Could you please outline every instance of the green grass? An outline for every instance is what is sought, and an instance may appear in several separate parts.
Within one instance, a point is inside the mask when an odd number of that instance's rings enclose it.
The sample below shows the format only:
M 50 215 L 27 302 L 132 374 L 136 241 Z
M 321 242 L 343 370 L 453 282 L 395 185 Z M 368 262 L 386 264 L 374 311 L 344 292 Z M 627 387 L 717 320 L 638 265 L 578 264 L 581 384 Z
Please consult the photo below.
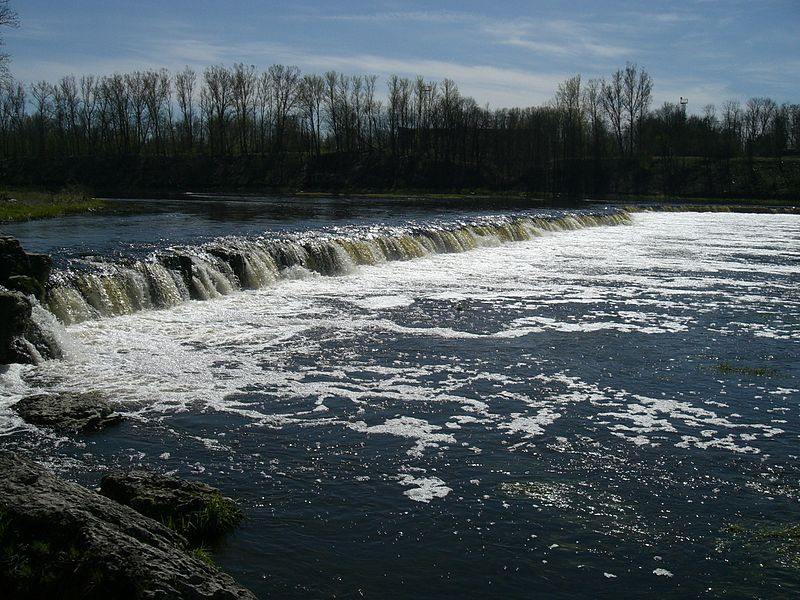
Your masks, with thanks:
M 209 566 L 216 568 L 216 564 L 210 551 L 207 547 L 203 546 L 195 547 L 191 551 L 192 556 L 198 559 Z
M 68 188 L 58 192 L 12 189 L 0 189 L 0 223 L 57 217 L 72 214 L 102 210 L 107 204 L 103 201 L 89 196 L 85 191 L 75 188 Z
M 225 498 L 219 492 L 210 496 L 204 507 L 200 510 L 183 514 L 169 515 L 161 518 L 161 522 L 169 528 L 179 533 L 188 539 L 190 543 L 202 546 L 208 542 L 212 542 L 218 539 L 224 534 L 235 528 L 243 520 L 243 514 L 232 500 Z

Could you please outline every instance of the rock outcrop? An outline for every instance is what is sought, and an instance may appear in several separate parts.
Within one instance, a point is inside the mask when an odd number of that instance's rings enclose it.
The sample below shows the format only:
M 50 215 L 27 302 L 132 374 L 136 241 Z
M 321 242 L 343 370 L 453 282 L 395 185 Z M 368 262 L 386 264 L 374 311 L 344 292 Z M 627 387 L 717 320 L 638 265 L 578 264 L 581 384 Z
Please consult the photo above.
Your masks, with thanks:
M 100 493 L 145 515 L 169 524 L 196 546 L 212 543 L 239 524 L 243 516 L 233 500 L 223 496 L 219 490 L 204 483 L 143 471 L 133 471 L 128 473 L 116 472 L 102 477 Z
M 79 485 L 59 479 L 39 465 L 12 452 L 0 451 L 0 585 L 3 597 L 21 599 L 58 598 L 113 599 L 255 599 L 254 595 L 234 582 L 232 578 L 189 554 L 186 539 L 155 520 Z
M 9 236 L 0 235 L 0 364 L 17 363 L 34 363 L 43 358 L 60 358 L 60 350 L 32 319 L 35 301 L 30 298 L 43 299 L 52 264 L 51 258 L 45 254 L 25 253 L 18 240 Z
M 63 392 L 55 394 L 41 394 L 25 397 L 11 407 L 27 422 L 33 424 L 50 428 L 62 433 L 70 433 L 96 431 L 110 425 L 118 423 L 122 418 L 106 400 L 96 392 L 78 393 Z
M 33 293 L 39 300 L 43 299 L 52 264 L 51 258 L 48 254 L 30 253 L 25 252 L 16 238 L 0 234 L 0 285 L 12 290 L 16 290 L 28 294 Z

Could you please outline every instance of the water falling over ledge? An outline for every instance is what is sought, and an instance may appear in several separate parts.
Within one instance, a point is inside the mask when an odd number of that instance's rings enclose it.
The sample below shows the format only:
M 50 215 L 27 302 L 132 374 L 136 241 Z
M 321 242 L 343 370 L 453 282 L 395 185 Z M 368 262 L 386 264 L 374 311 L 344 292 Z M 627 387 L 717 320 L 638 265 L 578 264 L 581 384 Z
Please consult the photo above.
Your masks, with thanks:
M 391 261 L 404 261 L 436 254 L 465 252 L 480 247 L 529 240 L 550 232 L 568 231 L 597 226 L 630 224 L 630 217 L 626 211 L 615 210 L 593 213 L 585 212 L 550 216 L 516 215 L 488 217 L 448 224 L 418 225 L 387 229 L 363 229 L 351 235 L 299 235 L 282 238 L 225 238 L 201 246 L 175 248 L 155 253 L 146 260 L 136 261 L 95 263 L 90 270 L 61 271 L 53 275 L 46 302 L 53 314 L 62 322 L 68 325 L 99 318 L 128 314 L 143 310 L 171 307 L 190 300 L 209 300 L 241 290 L 261 288 L 300 275 L 314 273 L 324 276 L 335 276 L 354 272 L 359 266 Z

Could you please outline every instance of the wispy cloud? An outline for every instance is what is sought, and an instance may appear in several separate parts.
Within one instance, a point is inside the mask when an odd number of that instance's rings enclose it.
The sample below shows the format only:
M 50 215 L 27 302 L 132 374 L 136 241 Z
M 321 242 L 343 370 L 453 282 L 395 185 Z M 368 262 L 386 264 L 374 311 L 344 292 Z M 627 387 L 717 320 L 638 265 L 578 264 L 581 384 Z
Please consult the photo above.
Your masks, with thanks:
M 547 56 L 573 59 L 580 58 L 590 61 L 600 59 L 616 59 L 633 55 L 635 50 L 627 46 L 608 42 L 596 33 L 602 29 L 596 25 L 592 27 L 580 21 L 554 20 L 534 23 L 529 21 L 507 22 L 497 22 L 485 25 L 482 30 L 491 37 L 494 43 L 522 48 Z
M 365 22 L 382 23 L 413 22 L 438 24 L 445 23 L 478 23 L 486 17 L 472 13 L 447 10 L 439 10 L 435 11 L 406 11 L 370 12 L 359 14 L 317 15 L 316 18 L 324 20 L 335 21 Z M 305 14 L 303 18 L 308 18 Z

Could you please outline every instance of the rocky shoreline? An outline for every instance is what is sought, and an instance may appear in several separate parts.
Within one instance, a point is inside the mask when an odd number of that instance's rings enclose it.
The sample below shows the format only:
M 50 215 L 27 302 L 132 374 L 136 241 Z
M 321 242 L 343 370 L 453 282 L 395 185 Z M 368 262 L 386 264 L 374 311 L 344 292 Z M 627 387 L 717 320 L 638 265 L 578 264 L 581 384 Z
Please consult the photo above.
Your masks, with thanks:
M 23 250 L 18 240 L 10 236 L 0 235 L 0 364 L 19 363 L 35 363 L 43 359 L 62 357 L 61 350 L 55 342 L 46 335 L 33 319 L 34 304 L 44 299 L 52 265 L 51 256 L 44 254 L 28 253 Z
M 41 598 L 122 599 L 255 599 L 254 595 L 211 564 L 207 548 L 240 523 L 244 516 L 234 502 L 209 485 L 146 472 L 114 473 L 104 476 L 99 493 L 59 478 L 35 462 L 11 451 L 0 450 L 0 587 L 3 597 L 37 600 Z M 52 262 L 49 255 L 26 253 L 14 237 L 0 236 L 0 365 L 15 363 L 29 364 L 64 356 L 57 342 L 35 321 L 34 314 L 45 296 Z M 63 434 L 88 433 L 117 423 L 123 418 L 106 399 L 96 392 L 79 393 L 63 392 L 26 396 L 10 407 L 27 422 Z
M 251 592 L 240 586 L 229 576 L 197 557 L 186 537 L 160 522 L 108 497 L 57 477 L 38 464 L 12 452 L 0 450 L 0 559 L 0 585 L 7 597 L 23 599 L 56 598 L 121 599 L 168 598 L 194 599 L 247 600 L 256 598 Z M 189 491 L 192 487 L 189 481 L 186 486 L 171 478 L 156 477 L 154 481 L 140 474 L 132 480 L 139 483 L 151 481 L 150 490 L 139 487 L 140 502 L 164 483 Z M 203 505 L 204 497 L 194 496 L 195 501 Z M 205 493 L 219 495 L 218 491 L 208 488 Z M 132 482 L 123 475 L 117 475 L 125 481 Z

